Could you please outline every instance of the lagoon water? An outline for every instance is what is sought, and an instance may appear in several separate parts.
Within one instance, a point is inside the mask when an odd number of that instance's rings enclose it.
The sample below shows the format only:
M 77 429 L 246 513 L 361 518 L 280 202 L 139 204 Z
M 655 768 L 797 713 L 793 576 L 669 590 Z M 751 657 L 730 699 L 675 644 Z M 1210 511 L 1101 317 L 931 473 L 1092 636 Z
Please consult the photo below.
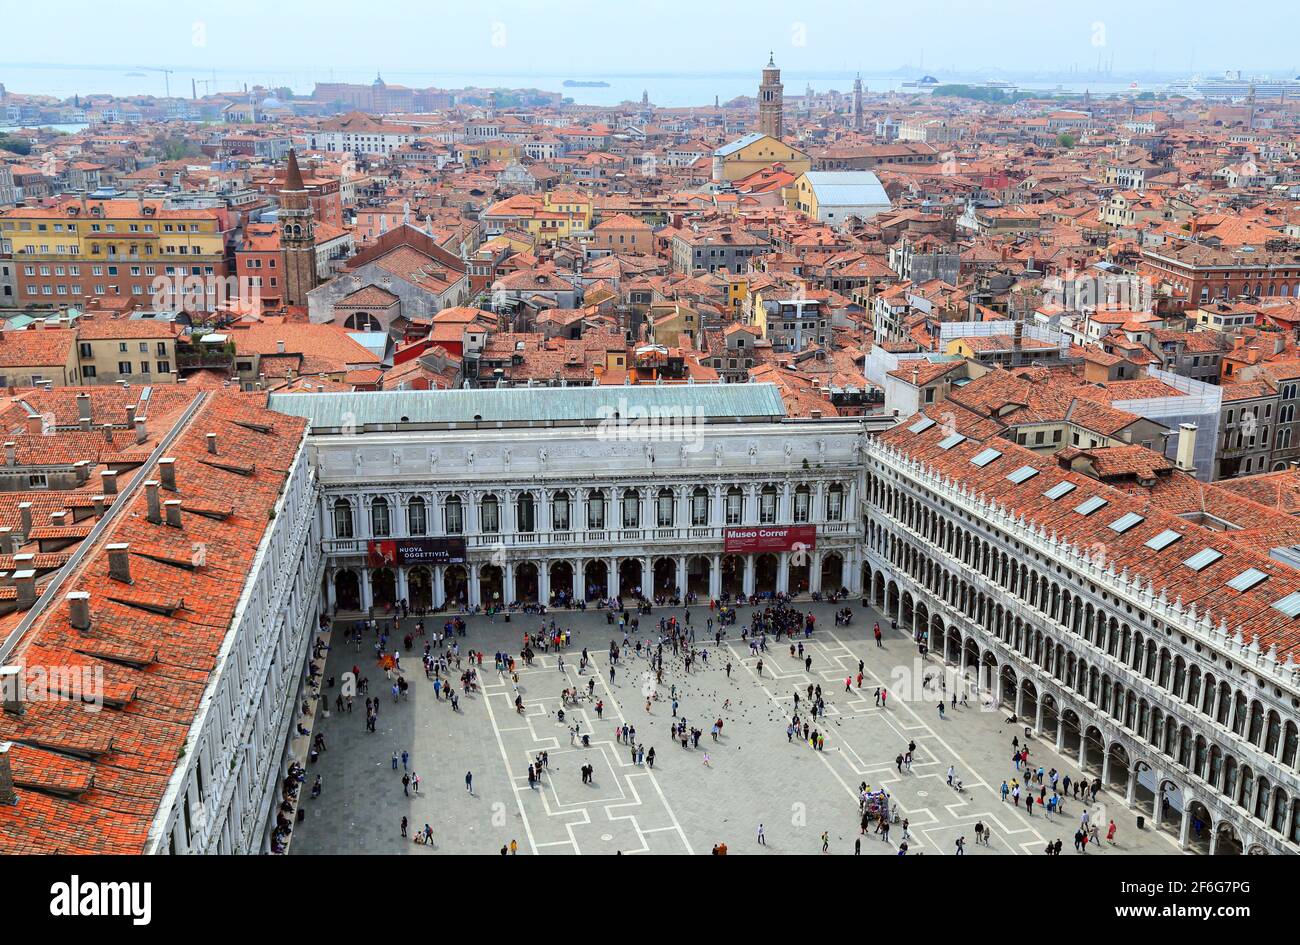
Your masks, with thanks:
M 189 97 L 194 87 L 200 96 L 215 91 L 240 91 L 258 84 L 270 88 L 289 86 L 296 94 L 309 95 L 316 82 L 372 83 L 375 73 L 359 70 L 324 69 L 306 70 L 210 70 L 201 72 L 178 66 L 168 78 L 160 70 L 129 66 L 72 66 L 25 63 L 0 63 L 0 80 L 10 92 L 53 95 L 60 98 L 97 93 L 164 96 L 169 86 L 172 95 Z M 527 74 L 483 74 L 401 71 L 383 72 L 386 83 L 416 88 L 433 87 L 454 90 L 470 87 L 509 88 L 534 88 L 562 94 L 583 105 L 616 105 L 625 101 L 639 101 L 644 90 L 653 104 L 669 107 L 711 106 L 716 96 L 723 102 L 740 95 L 756 95 L 759 67 L 750 72 L 705 72 L 670 74 L 640 73 L 594 75 L 575 73 L 549 75 Z M 846 93 L 851 92 L 854 72 L 826 70 L 815 73 L 782 72 L 787 95 L 802 95 L 809 83 L 817 93 L 833 89 Z M 1092 80 L 1023 79 L 1026 88 L 1080 92 L 1089 89 L 1095 95 L 1129 92 L 1130 84 L 1094 76 Z M 867 92 L 901 91 L 902 83 L 917 76 L 862 75 Z M 609 82 L 608 88 L 564 88 L 565 79 Z M 942 81 L 980 82 L 989 77 L 947 78 L 940 74 Z

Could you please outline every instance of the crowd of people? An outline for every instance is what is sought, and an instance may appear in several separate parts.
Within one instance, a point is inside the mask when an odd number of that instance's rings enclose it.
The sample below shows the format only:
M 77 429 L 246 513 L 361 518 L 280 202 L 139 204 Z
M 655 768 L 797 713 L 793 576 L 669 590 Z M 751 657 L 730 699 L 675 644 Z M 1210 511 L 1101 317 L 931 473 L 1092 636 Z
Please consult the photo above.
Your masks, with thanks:
M 546 702 L 545 714 L 567 730 L 570 745 L 589 749 L 599 739 L 609 698 L 616 713 L 609 731 L 632 765 L 654 771 L 657 747 L 649 741 L 655 731 L 712 768 L 711 750 L 721 746 L 735 688 L 713 689 L 693 680 L 700 672 L 715 667 L 734 686 L 736 663 L 741 663 L 760 681 L 769 678 L 764 669 L 789 659 L 775 676 L 806 674 L 811 680 L 789 692 L 789 711 L 780 719 L 788 742 L 822 753 L 832 732 L 823 684 L 832 668 L 844 671 L 842 662 L 813 666 L 824 655 L 813 643 L 818 617 L 784 594 L 712 600 L 701 606 L 692 594 L 670 593 L 648 599 L 634 595 L 592 601 L 614 633 L 595 654 L 577 638 L 569 621 L 542 605 L 523 611 L 543 619 L 520 634 L 517 654 L 500 650 L 492 655 L 497 683 L 506 688 L 518 714 L 529 714 L 526 697 Z M 469 624 L 461 613 L 426 627 L 422 613 L 399 639 L 408 611 L 403 603 L 390 618 L 355 620 L 343 633 L 357 654 L 369 643 L 395 703 L 408 702 L 411 683 L 402 667 L 403 655 L 416 650 L 435 699 L 459 714 L 461 697 L 481 691 L 485 652 L 468 646 Z M 1067 800 L 1095 800 L 1102 784 L 1030 764 L 1028 745 L 1015 738 L 1012 745 L 1013 774 L 996 792 L 1028 816 L 1063 817 Z M 863 838 L 873 836 L 906 856 L 913 842 L 909 821 L 885 787 L 859 784 L 855 853 L 860 853 Z M 519 674 L 535 667 L 539 655 L 564 678 L 557 703 L 529 693 Z M 639 672 L 643 681 L 644 713 L 652 717 L 640 733 L 613 695 Z M 352 665 L 355 698 L 365 699 L 365 731 L 376 733 L 381 699 L 369 692 L 370 680 L 360 665 Z M 844 676 L 844 692 L 864 695 L 874 687 L 874 706 L 888 709 L 889 692 L 867 680 L 865 661 Z M 392 770 L 399 773 L 404 795 L 419 794 L 420 781 L 407 750 L 393 753 Z M 549 755 L 543 749 L 519 776 L 538 791 L 551 776 Z M 1074 841 L 1078 853 L 1103 841 L 1102 828 L 1089 822 L 1086 808 Z M 307 773 L 300 768 L 285 780 L 284 837 L 292 829 L 286 818 Z M 911 772 L 918 745 L 912 740 L 894 759 L 899 777 Z M 981 819 L 974 827 L 975 846 L 991 846 L 992 831 Z M 340 691 L 333 703 L 339 715 L 352 714 L 354 695 Z M 583 785 L 595 784 L 597 767 L 585 762 L 576 769 Z M 832 614 L 837 627 L 852 625 L 854 610 L 845 606 Z M 432 844 L 432 831 L 427 823 L 410 837 L 414 843 Z M 957 793 L 966 790 L 952 765 L 946 783 Z M 321 734 L 312 743 L 311 763 L 326 749 Z M 316 649 L 312 677 L 318 679 L 324 650 Z M 869 634 L 876 647 L 884 646 L 878 622 Z M 1103 838 L 1113 845 L 1117 828 L 1111 820 Z M 318 774 L 310 790 L 313 798 L 321 796 L 322 782 Z M 955 854 L 966 854 L 965 835 L 955 840 Z M 1062 844 L 1058 838 L 1044 852 L 1059 855 Z M 818 595 L 821 601 L 839 601 L 840 593 Z M 830 851 L 828 831 L 821 838 L 824 853 Z M 766 847 L 766 834 L 760 824 L 757 841 Z M 408 837 L 408 820 L 401 818 L 401 836 Z M 552 603 L 570 603 L 561 591 Z M 501 852 L 517 853 L 514 840 Z M 713 852 L 726 853 L 725 842 Z M 473 794 L 470 774 L 465 787 Z

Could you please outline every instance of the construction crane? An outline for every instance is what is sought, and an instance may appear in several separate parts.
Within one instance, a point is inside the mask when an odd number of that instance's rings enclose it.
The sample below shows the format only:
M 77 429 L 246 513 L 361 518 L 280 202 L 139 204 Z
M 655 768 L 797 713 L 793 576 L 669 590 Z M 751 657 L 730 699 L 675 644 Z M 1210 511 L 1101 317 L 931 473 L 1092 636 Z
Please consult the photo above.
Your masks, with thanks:
M 164 74 L 166 98 L 170 98 L 170 76 L 174 70 L 158 67 L 140 66 L 139 69 L 146 71 L 160 72 Z

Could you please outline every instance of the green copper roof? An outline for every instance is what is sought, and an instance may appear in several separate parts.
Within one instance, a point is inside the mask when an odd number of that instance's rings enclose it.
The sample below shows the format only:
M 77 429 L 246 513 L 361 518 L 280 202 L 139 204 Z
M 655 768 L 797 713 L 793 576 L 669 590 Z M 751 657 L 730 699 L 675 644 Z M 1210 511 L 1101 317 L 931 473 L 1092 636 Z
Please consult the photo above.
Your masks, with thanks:
M 753 421 L 780 420 L 787 415 L 777 386 L 769 383 L 719 384 L 636 385 L 632 386 L 499 388 L 438 391 L 399 391 L 343 393 L 270 393 L 268 407 L 280 412 L 308 419 L 312 428 L 319 432 L 348 427 L 353 429 L 483 423 L 513 425 L 592 424 L 618 416 L 625 419 L 635 416 L 682 416 L 717 421 L 736 420 Z

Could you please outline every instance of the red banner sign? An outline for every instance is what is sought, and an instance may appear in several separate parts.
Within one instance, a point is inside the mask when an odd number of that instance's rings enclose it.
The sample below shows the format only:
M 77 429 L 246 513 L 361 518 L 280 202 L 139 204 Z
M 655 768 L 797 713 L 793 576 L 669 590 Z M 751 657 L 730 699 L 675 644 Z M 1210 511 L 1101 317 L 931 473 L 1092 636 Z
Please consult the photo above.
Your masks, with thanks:
M 801 550 L 810 551 L 815 549 L 816 527 L 812 525 L 792 526 L 757 526 L 726 528 L 724 532 L 724 550 L 728 553 L 750 553 Z

